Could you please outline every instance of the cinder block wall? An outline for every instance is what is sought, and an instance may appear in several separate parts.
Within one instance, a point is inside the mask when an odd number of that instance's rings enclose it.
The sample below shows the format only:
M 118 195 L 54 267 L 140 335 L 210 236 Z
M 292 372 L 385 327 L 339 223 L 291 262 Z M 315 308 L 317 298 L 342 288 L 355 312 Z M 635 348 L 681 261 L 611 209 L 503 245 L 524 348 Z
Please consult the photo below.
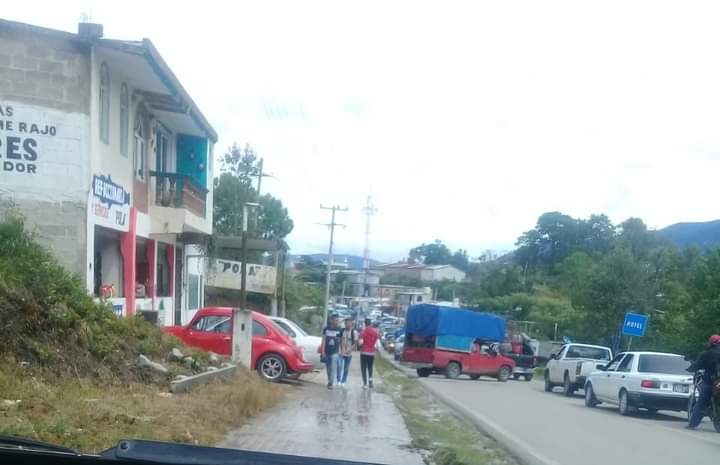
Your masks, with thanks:
M 18 102 L 70 113 L 90 114 L 90 92 L 91 74 L 89 45 L 60 33 L 38 33 L 33 27 L 0 21 L 0 106 L 9 102 Z M 35 198 L 14 195 L 12 189 L 3 188 L 2 175 L 0 171 L 0 210 L 7 210 L 10 205 L 26 219 L 26 223 L 36 234 L 41 243 L 50 249 L 69 270 L 77 273 L 84 279 L 87 272 L 86 247 L 87 199 L 74 200 L 49 198 L 41 193 Z
M 77 40 L 63 39 L 60 34 L 55 37 L 34 32 L 29 26 L 26 30 L 19 26 L 9 26 L 0 22 L 0 98 L 57 109 L 63 111 L 90 114 L 90 45 Z

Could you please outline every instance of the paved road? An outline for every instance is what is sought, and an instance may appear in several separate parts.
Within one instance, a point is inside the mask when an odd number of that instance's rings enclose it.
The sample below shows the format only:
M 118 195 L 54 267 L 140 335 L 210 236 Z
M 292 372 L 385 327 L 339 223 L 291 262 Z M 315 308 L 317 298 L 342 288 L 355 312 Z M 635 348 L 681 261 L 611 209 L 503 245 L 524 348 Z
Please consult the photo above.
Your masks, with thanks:
M 559 391 L 552 394 L 545 393 L 541 382 L 510 381 L 504 384 L 487 378 L 476 381 L 467 379 L 449 380 L 434 376 L 420 381 L 432 389 L 454 401 L 465 405 L 469 414 L 479 416 L 506 435 L 521 443 L 526 450 L 547 464 L 568 465 L 619 465 L 623 464 L 642 465 L 692 465 L 717 464 L 720 459 L 720 434 L 716 434 L 706 418 L 697 432 L 683 429 L 685 421 L 682 415 L 658 415 L 654 417 L 642 412 L 635 417 L 621 417 L 615 408 L 601 405 L 594 409 L 585 407 L 581 395 L 566 399 Z
M 288 386 L 290 392 L 286 401 L 262 415 L 251 420 L 240 429 L 230 433 L 219 446 L 226 447 L 298 455 L 397 465 L 423 465 L 422 456 L 409 447 L 411 438 L 400 413 L 389 396 L 375 390 L 362 390 L 359 369 L 359 355 L 354 355 L 348 386 L 328 391 L 325 384 L 327 380 L 324 372 L 303 376 L 304 381 Z M 375 384 L 382 383 L 376 377 Z

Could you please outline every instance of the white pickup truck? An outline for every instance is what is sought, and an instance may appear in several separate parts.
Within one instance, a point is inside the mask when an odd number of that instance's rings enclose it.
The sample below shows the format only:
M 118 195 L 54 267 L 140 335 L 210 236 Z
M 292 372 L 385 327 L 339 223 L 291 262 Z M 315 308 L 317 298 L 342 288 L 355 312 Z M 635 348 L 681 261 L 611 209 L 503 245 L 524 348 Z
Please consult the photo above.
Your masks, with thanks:
M 612 350 L 607 347 L 591 345 L 570 343 L 562 346 L 557 354 L 551 355 L 546 367 L 544 374 L 545 392 L 551 392 L 555 386 L 563 386 L 563 391 L 566 396 L 570 396 L 578 389 L 583 389 L 587 378 L 591 372 L 598 370 L 598 365 L 606 365 L 612 358 Z

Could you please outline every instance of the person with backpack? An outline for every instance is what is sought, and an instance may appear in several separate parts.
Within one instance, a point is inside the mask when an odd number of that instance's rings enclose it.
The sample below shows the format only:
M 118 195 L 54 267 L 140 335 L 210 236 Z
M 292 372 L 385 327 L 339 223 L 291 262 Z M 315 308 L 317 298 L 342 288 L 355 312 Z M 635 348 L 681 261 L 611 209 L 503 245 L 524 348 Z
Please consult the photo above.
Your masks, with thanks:
M 357 349 L 357 332 L 354 328 L 354 320 L 351 318 L 346 318 L 344 321 L 345 326 L 342 331 L 340 346 L 340 370 L 338 370 L 337 379 L 338 385 L 342 387 L 347 383 L 352 357 L 352 353 Z
M 342 333 L 342 328 L 340 327 L 338 314 L 333 313 L 330 318 L 330 324 L 322 330 L 322 340 L 318 351 L 321 355 L 321 361 L 326 364 L 326 368 L 328 381 L 327 388 L 332 390 L 334 384 L 338 378 L 338 372 L 342 371 L 342 367 L 340 355 L 340 345 Z

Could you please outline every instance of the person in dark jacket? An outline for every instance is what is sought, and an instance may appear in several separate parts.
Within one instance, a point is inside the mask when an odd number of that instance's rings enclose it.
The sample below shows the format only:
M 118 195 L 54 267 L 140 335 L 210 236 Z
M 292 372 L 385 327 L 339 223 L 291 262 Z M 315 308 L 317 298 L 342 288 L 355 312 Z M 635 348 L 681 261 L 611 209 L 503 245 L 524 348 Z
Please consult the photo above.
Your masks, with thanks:
M 699 370 L 705 370 L 704 375 L 698 387 L 699 391 L 699 395 L 689 418 L 687 428 L 694 429 L 700 424 L 711 398 L 713 381 L 718 377 L 718 367 L 720 364 L 720 335 L 714 334 L 708 339 L 708 347 L 688 369 L 688 371 L 695 372 Z

